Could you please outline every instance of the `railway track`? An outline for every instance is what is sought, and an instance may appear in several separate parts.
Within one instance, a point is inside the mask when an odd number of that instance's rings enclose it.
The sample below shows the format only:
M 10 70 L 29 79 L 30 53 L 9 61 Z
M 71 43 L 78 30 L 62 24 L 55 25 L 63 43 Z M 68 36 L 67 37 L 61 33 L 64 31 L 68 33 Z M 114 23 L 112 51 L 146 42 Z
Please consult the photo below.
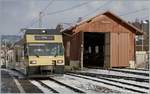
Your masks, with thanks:
M 130 68 L 108 68 L 111 69 L 116 69 L 125 70 L 129 70 L 133 71 L 131 70 L 140 71 L 150 71 L 148 69 L 144 69 L 134 68 L 136 69 Z M 105 68 L 95 67 L 88 67 L 86 68 L 93 69 L 103 69 Z
M 47 80 L 35 80 L 40 84 L 42 84 L 40 85 L 48 89 L 54 93 L 65 93 L 63 92 L 70 93 L 86 93 L 84 91 L 80 90 L 75 87 L 73 87 L 70 85 L 68 85 L 57 80 L 52 78 L 48 78 Z
M 53 77 L 38 77 L 40 78 L 36 77 L 37 78 L 32 77 L 30 78 L 26 78 L 26 80 L 29 80 L 32 84 L 36 86 L 40 89 L 43 90 L 44 93 L 50 93 L 48 92 L 53 93 L 64 93 L 66 90 L 66 93 L 85 93 L 85 92 L 77 88 L 70 85 L 64 83 L 52 78 Z M 19 71 L 15 70 L 11 70 L 14 71 L 16 73 L 17 73 L 22 76 L 22 75 Z M 22 79 L 23 81 L 25 77 L 24 76 L 23 74 L 23 79 Z M 17 76 L 15 76 L 18 78 L 21 78 Z M 47 84 L 48 83 L 50 84 Z M 62 89 L 59 89 L 60 88 Z
M 102 83 L 112 86 L 115 86 L 119 88 L 123 88 L 123 89 L 138 93 L 147 93 L 149 88 L 146 84 L 146 86 L 142 85 L 141 84 L 140 86 L 140 82 L 144 82 L 144 83 L 148 82 L 148 79 L 131 77 L 120 76 L 114 75 L 100 74 L 92 73 L 76 72 L 71 72 L 66 74 L 66 75 L 70 75 L 73 76 L 78 77 L 89 80 Z M 36 79 L 32 79 L 38 82 L 39 84 L 45 88 L 47 88 L 50 92 L 55 93 L 64 93 L 64 92 L 60 90 L 65 90 L 67 94 L 68 92 L 71 93 L 85 93 L 84 90 L 80 90 L 80 88 L 77 88 L 70 85 L 71 84 L 66 84 L 61 81 L 58 80 L 53 78 L 54 77 L 49 77 L 45 78 L 41 79 L 43 80 Z M 128 82 L 127 80 L 138 81 L 139 83 L 139 84 L 133 83 Z M 126 80 L 127 81 L 123 81 L 117 80 L 121 78 L 122 78 Z M 58 87 L 62 89 L 60 89 L 56 88 L 57 85 Z M 56 86 L 52 86 L 53 85 L 54 85 Z M 112 78 L 114 79 L 111 79 Z
M 117 86 L 116 87 L 125 89 L 131 91 L 138 93 L 148 93 L 148 90 L 149 88 L 145 86 L 142 86 L 134 84 L 124 82 L 115 80 L 109 79 L 105 77 L 97 77 L 99 78 L 91 77 L 83 75 L 79 74 L 81 75 L 78 74 L 68 73 L 66 74 L 69 75 L 81 78 L 94 81 L 102 83 L 113 86 Z
M 143 69 L 135 68 L 137 69 L 129 68 L 118 68 L 120 69 L 124 69 L 131 70 L 144 71 L 150 71 L 147 69 Z
M 51 78 L 48 79 L 51 80 L 57 83 L 70 89 L 78 93 L 85 93 L 85 92 L 76 88 L 66 84 L 59 81 L 55 79 Z
M 138 71 L 130 70 L 116 69 L 110 69 L 108 70 L 114 71 L 126 73 L 129 73 L 138 75 L 149 76 L 149 73 L 145 71 L 146 72 L 142 71 Z
M 111 79 L 112 78 L 101 77 L 97 77 L 105 80 L 108 80 L 114 82 L 120 83 L 132 86 L 141 88 L 145 89 L 149 89 L 149 87 L 148 86 L 138 85 L 135 83 L 125 82 L 117 80 Z
M 118 75 L 104 74 L 93 73 L 83 72 L 68 72 L 71 73 L 83 75 L 94 77 L 104 77 L 113 78 L 122 79 L 135 81 L 142 82 L 147 82 L 148 84 L 149 80 L 148 78 L 144 78 L 132 77 L 124 76 Z
M 38 80 L 37 82 L 38 82 L 43 86 L 48 89 L 54 93 L 59 93 L 59 92 L 47 85 L 42 82 L 43 81 Z
M 107 69 L 101 68 L 92 68 L 88 67 L 91 69 L 95 69 L 104 70 L 115 71 L 125 73 L 132 74 L 145 76 L 149 76 L 149 71 L 147 70 L 138 69 L 137 71 L 137 69 L 133 69 L 125 68 L 126 69 L 114 68 Z

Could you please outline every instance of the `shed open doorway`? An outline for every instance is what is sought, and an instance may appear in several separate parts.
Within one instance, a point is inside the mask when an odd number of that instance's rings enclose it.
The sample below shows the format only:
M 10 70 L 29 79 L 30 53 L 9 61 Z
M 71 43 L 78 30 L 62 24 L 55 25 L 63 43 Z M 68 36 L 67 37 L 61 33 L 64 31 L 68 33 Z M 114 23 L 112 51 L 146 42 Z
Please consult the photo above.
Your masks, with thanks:
M 84 47 L 83 62 L 83 66 L 86 67 L 104 67 L 104 53 L 105 49 L 104 51 L 105 45 L 105 33 L 93 32 L 84 32 Z

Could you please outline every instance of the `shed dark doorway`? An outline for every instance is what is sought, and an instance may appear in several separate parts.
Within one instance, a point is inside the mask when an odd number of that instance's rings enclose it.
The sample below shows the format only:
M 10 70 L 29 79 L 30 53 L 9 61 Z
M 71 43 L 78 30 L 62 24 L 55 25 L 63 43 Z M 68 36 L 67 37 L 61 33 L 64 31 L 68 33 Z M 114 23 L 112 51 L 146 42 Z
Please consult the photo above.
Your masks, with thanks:
M 84 32 L 84 47 L 83 62 L 83 66 L 86 67 L 104 67 L 104 51 L 105 37 L 105 33 L 101 33 L 97 32 L 99 33 L 93 32 L 95 33 L 91 32 Z

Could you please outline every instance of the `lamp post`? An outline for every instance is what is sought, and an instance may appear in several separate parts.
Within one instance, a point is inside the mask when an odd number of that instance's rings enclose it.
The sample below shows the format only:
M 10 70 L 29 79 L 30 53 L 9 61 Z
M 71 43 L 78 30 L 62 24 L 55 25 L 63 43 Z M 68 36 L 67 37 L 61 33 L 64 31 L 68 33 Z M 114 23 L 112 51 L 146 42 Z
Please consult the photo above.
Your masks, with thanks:
M 141 29 L 144 31 L 145 30 L 144 25 L 144 24 L 148 24 L 147 21 L 142 21 Z M 141 39 L 142 41 L 142 51 L 144 51 L 144 35 L 143 34 Z
M 39 28 L 43 27 L 42 26 L 42 16 L 43 12 L 39 12 Z
M 146 35 L 145 36 L 150 36 L 148 35 L 149 33 L 148 33 L 149 31 L 147 30 L 147 26 L 149 26 L 149 21 L 146 21 L 146 20 L 142 21 L 142 30 L 146 32 Z M 145 61 L 146 63 L 149 63 L 149 51 L 146 52 L 147 53 L 147 57 L 145 58 Z M 142 35 L 142 51 L 144 51 L 144 35 Z M 150 64 L 146 64 L 145 68 L 146 68 L 150 66 Z M 147 46 L 147 41 L 146 41 L 146 46 Z M 146 27 L 144 27 L 146 25 Z M 148 31 L 148 32 L 147 32 Z

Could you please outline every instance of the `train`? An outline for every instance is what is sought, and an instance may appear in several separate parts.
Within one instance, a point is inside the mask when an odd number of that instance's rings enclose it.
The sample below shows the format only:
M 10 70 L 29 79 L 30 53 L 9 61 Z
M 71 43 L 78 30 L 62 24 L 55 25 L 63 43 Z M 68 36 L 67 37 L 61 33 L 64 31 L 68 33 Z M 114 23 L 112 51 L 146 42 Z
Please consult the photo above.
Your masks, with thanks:
M 9 63 L 9 68 L 14 69 L 15 69 L 20 72 L 29 77 L 40 77 L 47 76 L 55 74 L 64 74 L 64 66 L 65 62 L 64 57 L 64 48 L 63 44 L 62 33 L 60 32 L 56 29 L 47 29 L 36 28 L 32 29 L 23 29 L 24 34 L 22 38 L 17 42 L 15 43 L 13 47 L 14 49 L 14 63 L 13 61 L 10 65 Z

